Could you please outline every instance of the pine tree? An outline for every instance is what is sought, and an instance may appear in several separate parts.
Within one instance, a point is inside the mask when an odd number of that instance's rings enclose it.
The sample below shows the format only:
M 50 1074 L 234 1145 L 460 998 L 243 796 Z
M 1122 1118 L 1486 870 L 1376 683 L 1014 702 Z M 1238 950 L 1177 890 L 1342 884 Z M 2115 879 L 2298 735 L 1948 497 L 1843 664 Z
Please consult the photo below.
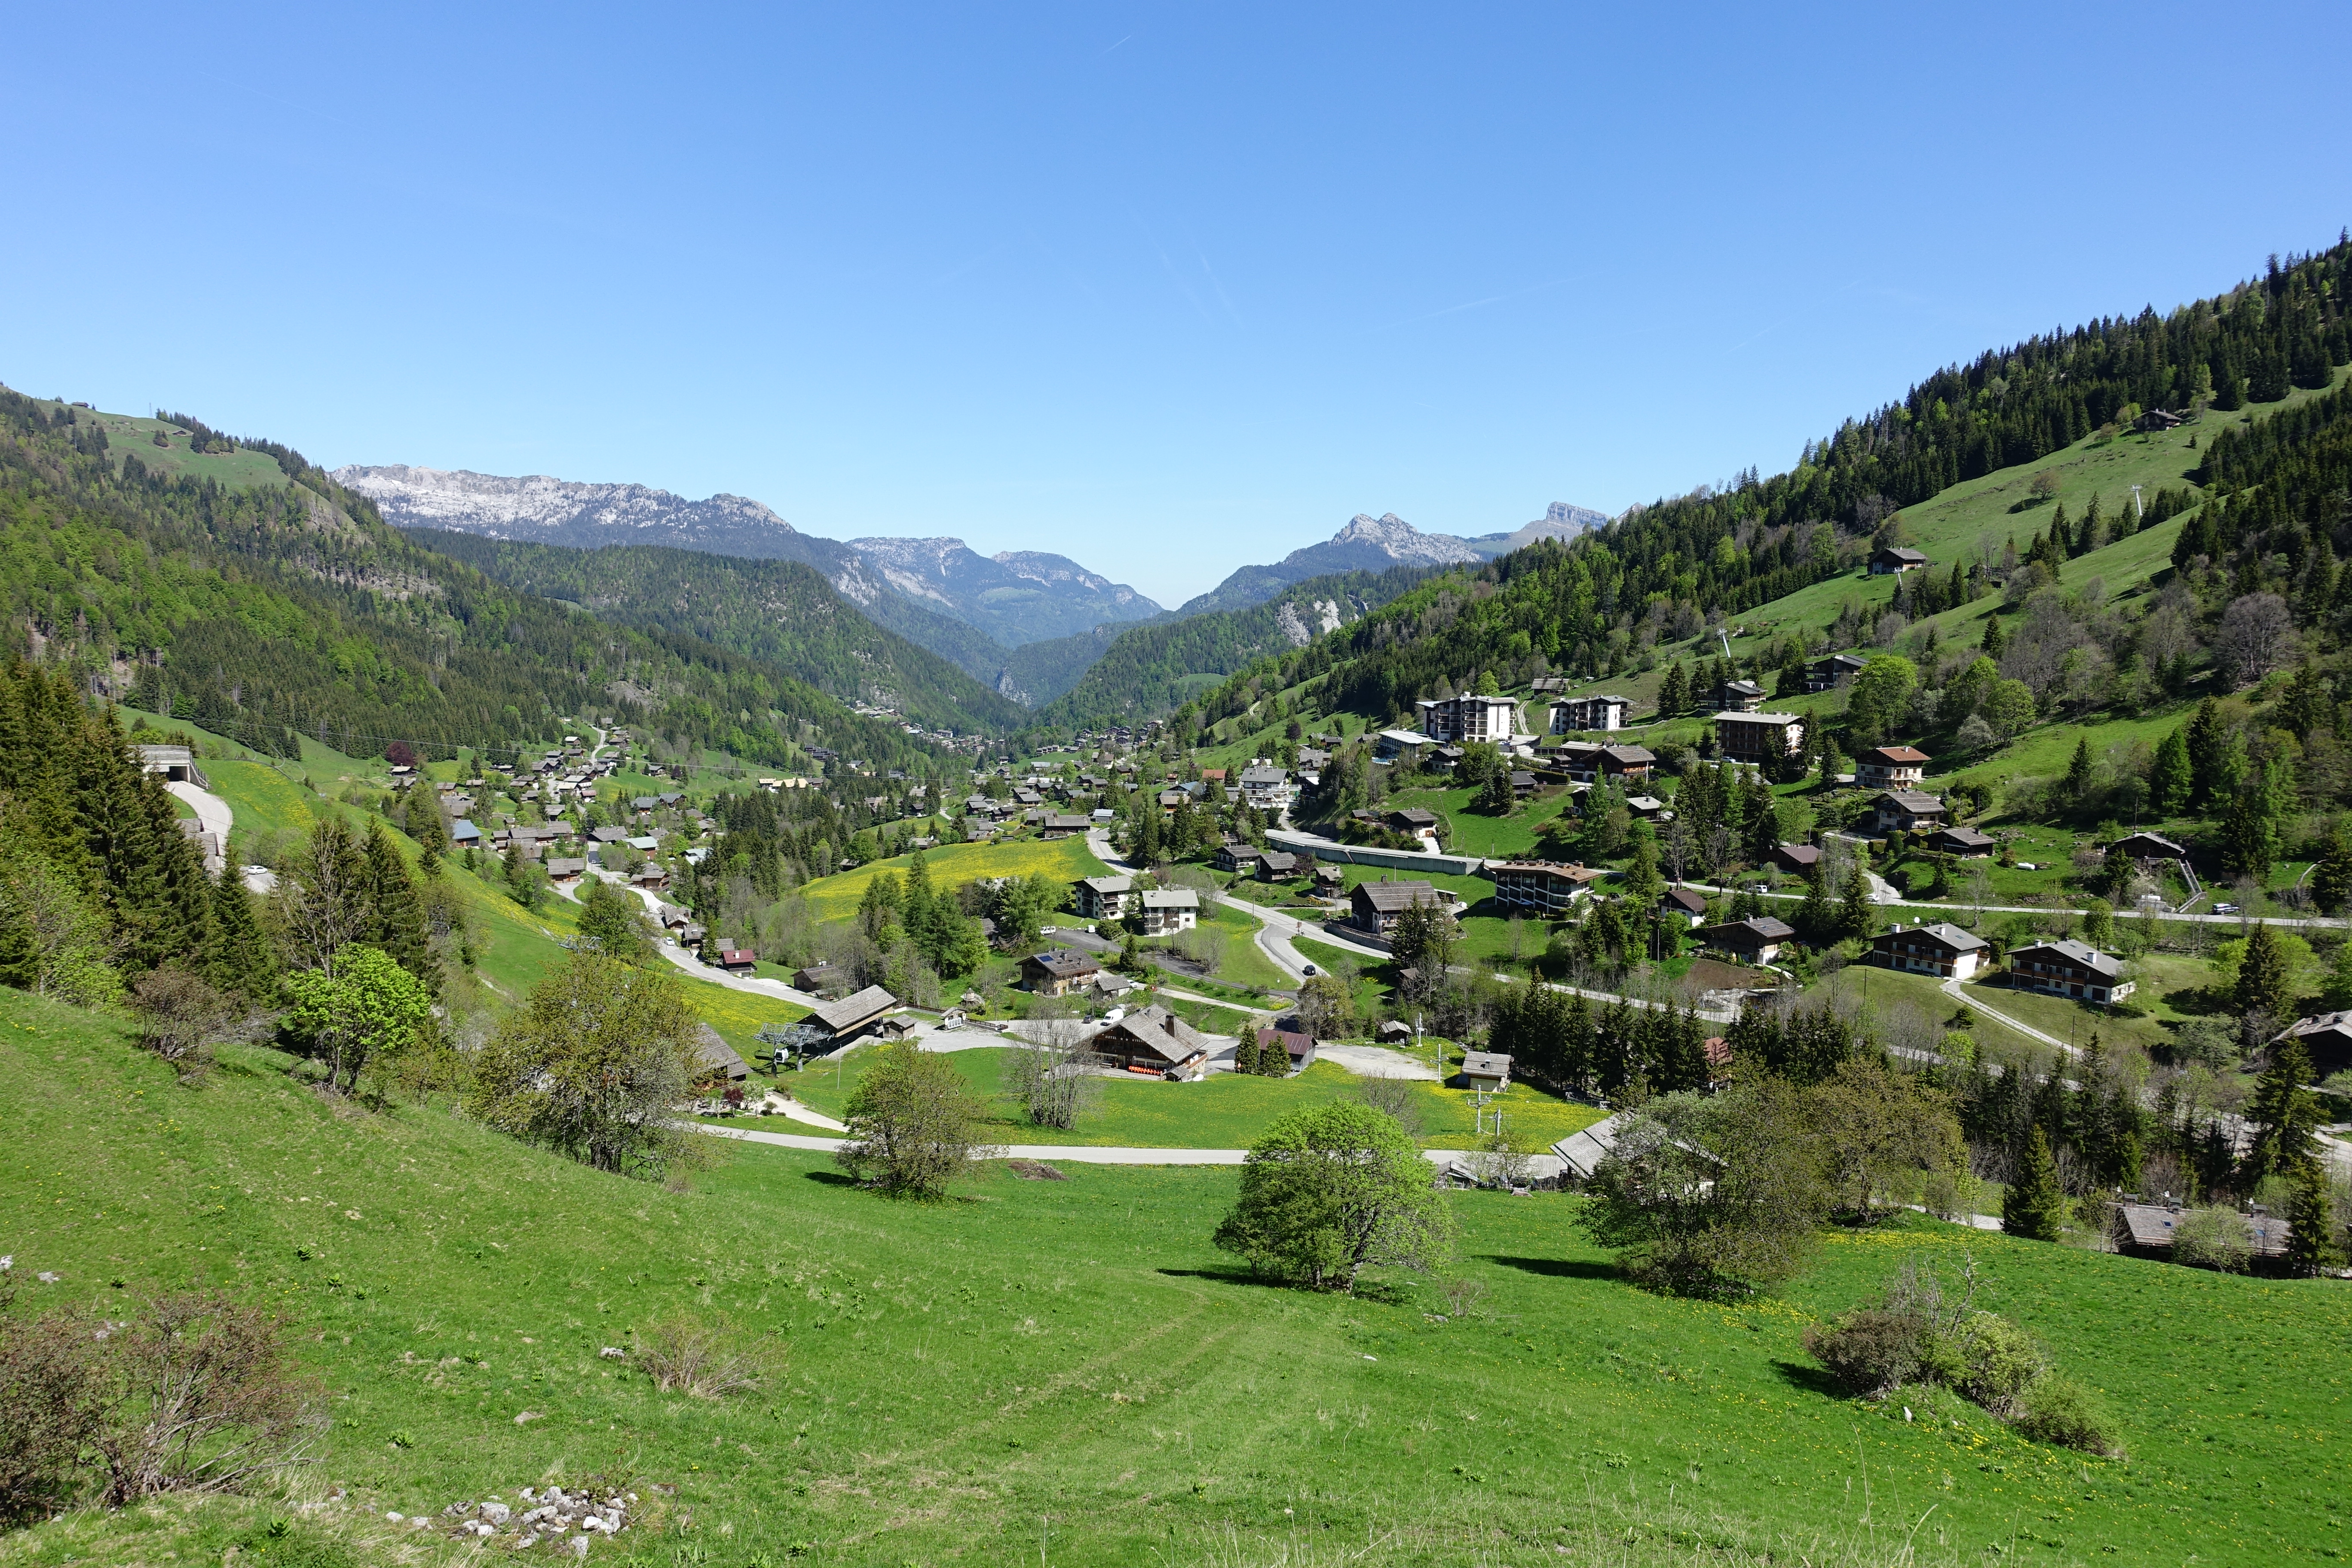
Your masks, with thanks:
M 218 990 L 241 995 L 257 1005 L 266 1005 L 276 994 L 278 964 L 250 896 L 233 866 L 226 868 L 214 886 L 211 928 L 202 967 L 204 977 Z
M 2266 879 L 2279 854 L 2279 841 L 2273 808 L 2273 795 L 2263 777 L 2246 780 L 2231 795 L 2221 826 L 2223 858 L 2231 870 L 2260 879 Z
M 1985 656 L 1999 660 L 2005 645 L 1998 608 L 1986 617 L 1984 631 L 1980 642 L 1980 649 Z
M 2010 1236 L 2043 1241 L 2060 1240 L 2067 1210 L 2048 1139 L 2041 1126 L 2035 1125 L 2019 1167 L 2006 1189 L 2002 1210 L 2003 1230 Z
M 371 818 L 364 853 L 369 922 L 362 941 L 383 952 L 421 982 L 437 999 L 441 982 L 439 967 L 431 952 L 423 900 L 394 839 L 379 819 Z
M 1660 716 L 1669 718 L 1678 716 L 1688 707 L 1687 677 L 1683 664 L 1679 660 L 1671 666 L 1662 684 L 1659 700 Z
M 1809 944 L 1822 945 L 1835 941 L 1838 935 L 1836 912 L 1826 889 L 1826 879 L 1818 866 L 1808 874 L 1806 890 L 1798 912 L 1797 930 Z
M 1858 855 L 1849 872 L 1837 916 L 1838 935 L 1845 940 L 1863 940 L 1871 934 L 1874 921 L 1866 874 Z
M 2334 916 L 2352 901 L 2352 840 L 2340 820 L 2330 828 L 2323 854 L 2313 873 L 2314 899 L 2324 912 Z
M 2155 753 L 2149 779 L 2152 804 L 2159 814 L 2170 815 L 2188 805 L 2193 788 L 2193 776 L 2183 727 L 2174 729 L 2159 743 Z
M 2249 1186 L 2272 1174 L 2295 1178 L 2320 1169 L 2315 1134 L 2323 1119 L 2316 1098 L 2306 1086 L 2312 1070 L 2307 1051 L 2299 1038 L 2290 1036 L 2273 1045 L 2270 1064 L 2261 1079 L 2246 1115 L 2255 1132 L 2245 1160 L 2245 1180 Z
M 2078 803 L 2088 799 L 2095 764 L 2086 734 L 2080 738 L 2068 767 L 2065 783 L 2068 800 Z
M 2326 721 L 2333 710 L 2327 683 L 2313 663 L 2306 659 L 2300 667 L 2276 705 L 2274 716 L 2280 725 L 2294 733 L 2300 740 L 2307 740 L 2311 731 Z
M 2227 753 L 2227 738 L 2217 701 L 2210 696 L 2203 700 L 2188 725 L 2185 741 L 2190 773 L 2190 804 L 2200 808 L 2209 807 L 2221 785 Z
M 2296 1174 L 2286 1214 L 2289 1229 L 2284 1259 L 2290 1272 L 2303 1278 L 2315 1278 L 2336 1265 L 2341 1259 L 2328 1184 L 2316 1162 Z
M 2288 956 L 2273 930 L 2267 923 L 2256 921 L 2248 936 L 2232 994 L 2233 1008 L 2240 1016 L 2257 1016 L 2273 1026 L 2288 1014 L 2292 981 Z

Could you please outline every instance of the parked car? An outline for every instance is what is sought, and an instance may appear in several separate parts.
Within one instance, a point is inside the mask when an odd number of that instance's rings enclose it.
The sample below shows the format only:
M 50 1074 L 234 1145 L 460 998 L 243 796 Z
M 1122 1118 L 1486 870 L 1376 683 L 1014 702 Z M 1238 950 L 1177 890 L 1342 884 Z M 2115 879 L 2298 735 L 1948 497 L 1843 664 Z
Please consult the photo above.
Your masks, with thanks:
M 1319 973 L 1316 965 L 1310 963 L 1302 965 L 1302 974 L 1307 977 L 1315 977 Z
M 2216 913 L 2225 915 L 2241 913 L 2241 906 L 2235 903 L 2223 902 L 2214 905 Z

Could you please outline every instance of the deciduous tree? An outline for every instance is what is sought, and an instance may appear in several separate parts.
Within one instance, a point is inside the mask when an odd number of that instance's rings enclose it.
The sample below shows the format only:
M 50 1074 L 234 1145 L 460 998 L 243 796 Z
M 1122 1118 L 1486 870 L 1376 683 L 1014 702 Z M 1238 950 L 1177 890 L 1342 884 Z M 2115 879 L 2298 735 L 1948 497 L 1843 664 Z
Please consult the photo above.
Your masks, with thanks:
M 1215 1246 L 1245 1258 L 1259 1273 L 1313 1288 L 1353 1289 L 1363 1268 L 1381 1265 L 1431 1269 L 1450 1258 L 1456 1226 L 1444 1197 L 1434 1187 L 1433 1171 L 1397 1120 L 1364 1103 L 1342 1100 L 1287 1113 L 1273 1123 L 1245 1158 L 1237 1202 L 1214 1234 Z

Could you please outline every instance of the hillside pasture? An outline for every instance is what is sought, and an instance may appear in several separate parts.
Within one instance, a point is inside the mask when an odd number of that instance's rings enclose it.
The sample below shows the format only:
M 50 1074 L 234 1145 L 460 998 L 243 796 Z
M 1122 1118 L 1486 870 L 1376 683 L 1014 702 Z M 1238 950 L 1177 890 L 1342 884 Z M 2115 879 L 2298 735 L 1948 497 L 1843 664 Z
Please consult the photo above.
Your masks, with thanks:
M 131 1047 L 121 1027 L 11 991 L 0 994 L 0 1104 L 12 1153 L 0 1173 L 14 1254 L 32 1307 L 130 1312 L 145 1292 L 211 1280 L 269 1303 L 333 1404 L 309 1495 L 350 1489 L 301 1531 L 381 1531 L 383 1518 L 601 1472 L 624 1474 L 651 1506 L 610 1551 L 619 1562 L 1014 1563 L 1043 1548 L 1050 1563 L 1542 1563 L 2132 1562 L 2273 1563 L 2339 1551 L 2346 1389 L 2325 1371 L 2352 1327 L 2352 1296 L 2336 1281 L 2258 1281 L 1955 1229 L 1916 1216 L 1824 1238 L 1816 1260 L 1780 1296 L 1724 1304 L 1664 1299 L 1628 1287 L 1579 1228 L 1580 1199 L 1454 1194 L 1459 1259 L 1433 1278 L 1380 1274 L 1355 1298 L 1268 1289 L 1207 1240 L 1235 1191 L 1233 1170 L 1063 1165 L 1064 1181 L 1027 1181 L 989 1165 L 950 1204 L 894 1204 L 852 1186 L 819 1154 L 731 1144 L 688 1192 L 624 1182 L 512 1143 L 436 1106 L 341 1112 L 285 1079 L 273 1052 L 242 1051 L 194 1089 Z M 1983 1301 L 2017 1319 L 2114 1407 L 2129 1459 L 2101 1459 L 2028 1443 L 1964 1405 L 1854 1403 L 1832 1390 L 1801 1345 L 1806 1324 L 1854 1304 L 1910 1259 L 1950 1275 L 1973 1258 Z M 257 1514 L 237 1502 L 68 1517 L 0 1538 L 0 1563 L 218 1562 Z M 657 1394 L 633 1361 L 601 1358 L 677 1311 L 729 1321 L 767 1361 L 758 1391 L 716 1402 Z M 408 1532 L 408 1562 L 478 1561 L 430 1530 Z M 282 1555 L 251 1537 L 236 1562 Z

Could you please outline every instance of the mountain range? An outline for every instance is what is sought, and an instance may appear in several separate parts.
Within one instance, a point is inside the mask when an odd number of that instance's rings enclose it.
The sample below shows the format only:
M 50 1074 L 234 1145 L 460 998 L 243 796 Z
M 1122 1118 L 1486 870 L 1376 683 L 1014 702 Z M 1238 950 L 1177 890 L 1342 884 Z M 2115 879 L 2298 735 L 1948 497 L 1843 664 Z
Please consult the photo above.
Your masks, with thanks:
M 541 476 L 513 478 L 402 465 L 353 466 L 335 470 L 336 483 L 372 499 L 394 527 L 473 533 L 515 542 L 592 549 L 618 544 L 666 546 L 752 560 L 791 559 L 816 568 L 845 598 L 872 614 L 887 597 L 978 630 L 1000 650 L 1110 623 L 1154 616 L 1161 606 L 1129 587 L 1110 582 L 1063 556 L 1013 551 L 985 558 L 953 538 L 835 541 L 804 533 L 759 501 L 723 493 L 698 500 L 637 484 L 578 482 Z M 885 608 L 872 618 L 992 681 L 996 671 L 973 667 L 993 663 L 968 643 Z
M 984 557 L 955 537 L 828 539 L 802 531 L 758 500 L 724 493 L 697 500 L 640 484 L 581 482 L 543 476 L 505 477 L 403 465 L 350 466 L 333 471 L 334 482 L 372 500 L 394 527 L 582 550 L 656 545 L 751 561 L 789 560 L 808 565 L 875 624 L 948 660 L 1003 696 L 1036 707 L 1068 692 L 1126 629 L 1264 605 L 1291 585 L 1324 576 L 1478 563 L 1545 537 L 1568 537 L 1606 522 L 1605 514 L 1559 502 L 1520 530 L 1470 538 L 1423 532 L 1393 514 L 1355 516 L 1329 540 L 1293 552 L 1277 563 L 1239 567 L 1214 589 L 1170 612 L 1142 594 L 1054 552 L 1013 550 Z

